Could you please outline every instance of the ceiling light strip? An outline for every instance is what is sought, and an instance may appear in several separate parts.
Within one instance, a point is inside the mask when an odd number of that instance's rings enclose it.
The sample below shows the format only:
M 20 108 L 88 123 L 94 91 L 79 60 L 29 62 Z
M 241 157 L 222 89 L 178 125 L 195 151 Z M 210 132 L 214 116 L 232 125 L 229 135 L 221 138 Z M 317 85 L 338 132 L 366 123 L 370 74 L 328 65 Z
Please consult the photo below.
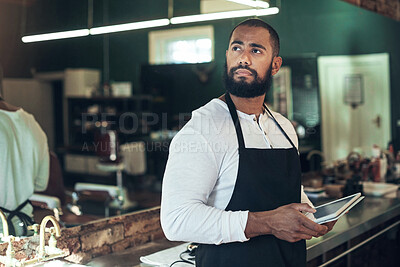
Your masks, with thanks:
M 97 27 L 90 29 L 90 34 L 93 35 L 110 33 L 117 32 L 133 30 L 148 28 L 163 26 L 169 25 L 170 22 L 169 19 L 157 19 L 159 20 L 155 20 L 136 22 L 123 24 L 113 25 L 109 26 Z
M 26 36 L 22 37 L 22 41 L 25 43 L 71 38 L 92 35 L 104 34 L 109 33 L 133 30 L 141 29 L 164 26 L 171 24 L 181 24 L 186 23 L 207 21 L 241 17 L 262 16 L 271 15 L 279 13 L 279 8 L 273 7 L 274 8 L 260 9 L 253 9 L 222 12 L 176 17 L 169 19 L 162 19 L 129 23 L 99 27 L 88 29 L 84 29 L 60 32 L 59 32 Z
M 81 30 L 76 30 L 59 32 L 42 34 L 26 36 L 22 37 L 22 42 L 26 43 L 43 41 L 70 38 L 80 37 L 89 35 L 89 30 L 87 29 L 79 29 Z
M 178 24 L 207 21 L 231 18 L 246 17 L 271 15 L 279 13 L 279 8 L 273 7 L 274 8 L 262 9 L 253 9 L 233 11 L 221 12 L 205 14 L 186 16 L 177 17 L 171 18 L 171 24 Z
M 269 8 L 269 3 L 265 2 L 266 1 L 256 0 L 227 0 L 227 1 L 249 6 L 259 8 Z

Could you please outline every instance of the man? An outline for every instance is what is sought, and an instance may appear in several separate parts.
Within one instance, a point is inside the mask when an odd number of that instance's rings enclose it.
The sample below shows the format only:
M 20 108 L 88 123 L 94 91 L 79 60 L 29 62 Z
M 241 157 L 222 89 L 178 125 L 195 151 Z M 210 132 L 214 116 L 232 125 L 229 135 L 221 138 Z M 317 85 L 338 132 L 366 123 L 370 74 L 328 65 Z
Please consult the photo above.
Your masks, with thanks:
M 305 239 L 323 235 L 331 229 L 334 223 L 327 225 L 318 225 L 303 214 L 308 213 L 311 219 L 314 211 L 307 197 L 302 190 L 300 165 L 297 147 L 298 143 L 297 136 L 290 122 L 278 113 L 272 112 L 264 105 L 265 95 L 271 84 L 272 76 L 278 72 L 283 60 L 279 55 L 279 37 L 271 26 L 258 19 L 250 19 L 241 23 L 232 31 L 226 56 L 225 84 L 227 93 L 218 99 L 214 99 L 204 106 L 193 112 L 192 118 L 172 141 L 163 183 L 161 211 L 161 223 L 166 237 L 171 240 L 196 242 L 201 244 L 196 252 L 196 266 L 306 266 Z
M 0 188 L 1 192 L 0 197 L 0 209 L 6 214 L 9 226 L 10 235 L 19 236 L 27 236 L 27 225 L 33 224 L 33 208 L 28 201 L 29 197 L 36 191 L 44 191 L 47 186 L 49 175 L 49 154 L 47 141 L 47 137 L 32 115 L 24 111 L 22 108 L 16 107 L 4 101 L 0 90 Z

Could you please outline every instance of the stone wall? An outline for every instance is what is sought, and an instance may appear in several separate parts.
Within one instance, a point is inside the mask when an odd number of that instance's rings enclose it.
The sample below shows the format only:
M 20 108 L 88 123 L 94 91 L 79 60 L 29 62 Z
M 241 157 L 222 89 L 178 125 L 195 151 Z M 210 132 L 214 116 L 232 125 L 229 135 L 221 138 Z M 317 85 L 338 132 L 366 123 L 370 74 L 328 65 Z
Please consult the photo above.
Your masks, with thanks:
M 96 257 L 127 249 L 128 248 L 138 246 L 156 240 L 165 238 L 160 225 L 160 207 L 147 210 L 101 220 L 75 227 L 62 229 L 62 233 L 61 237 L 57 239 L 57 247 L 64 250 L 69 255 L 64 259 L 76 263 L 85 263 Z M 27 238 L 12 242 L 16 253 L 15 256 L 18 260 L 31 258 L 35 256 L 35 251 L 39 244 L 39 236 Z M 0 254 L 5 255 L 8 244 L 3 242 L 0 246 Z M 46 234 L 46 243 L 50 235 Z

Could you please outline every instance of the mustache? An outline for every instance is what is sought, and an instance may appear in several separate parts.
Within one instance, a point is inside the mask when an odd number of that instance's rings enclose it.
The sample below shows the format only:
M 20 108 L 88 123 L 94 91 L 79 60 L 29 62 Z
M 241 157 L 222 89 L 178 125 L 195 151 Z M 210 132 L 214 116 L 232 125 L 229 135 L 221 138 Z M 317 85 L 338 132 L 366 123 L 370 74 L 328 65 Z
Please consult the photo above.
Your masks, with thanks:
M 233 75 L 234 72 L 240 69 L 245 69 L 251 72 L 254 77 L 257 77 L 257 72 L 253 69 L 252 69 L 246 65 L 240 65 L 236 67 L 232 67 L 229 72 L 231 76 L 232 75 Z

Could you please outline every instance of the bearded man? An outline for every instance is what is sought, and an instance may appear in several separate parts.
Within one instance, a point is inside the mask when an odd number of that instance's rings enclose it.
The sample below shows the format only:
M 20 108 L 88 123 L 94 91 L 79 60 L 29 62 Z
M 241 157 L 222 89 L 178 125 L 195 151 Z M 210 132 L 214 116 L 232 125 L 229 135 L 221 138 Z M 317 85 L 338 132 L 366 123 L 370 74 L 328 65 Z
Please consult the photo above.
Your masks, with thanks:
M 201 243 L 196 251 L 196 266 L 306 266 L 306 253 L 305 240 L 326 234 L 334 224 L 320 225 L 314 222 L 311 214 L 315 212 L 301 185 L 301 173 L 298 152 L 298 140 L 292 124 L 280 114 L 270 111 L 264 102 L 266 93 L 270 87 L 272 78 L 279 70 L 282 64 L 282 59 L 279 55 L 279 36 L 270 25 L 259 19 L 249 19 L 236 26 L 231 33 L 226 58 L 225 80 L 226 92 L 223 96 L 212 100 L 204 106 L 194 111 L 191 119 L 172 141 L 163 181 L 161 212 L 161 225 L 168 240 L 194 242 Z

